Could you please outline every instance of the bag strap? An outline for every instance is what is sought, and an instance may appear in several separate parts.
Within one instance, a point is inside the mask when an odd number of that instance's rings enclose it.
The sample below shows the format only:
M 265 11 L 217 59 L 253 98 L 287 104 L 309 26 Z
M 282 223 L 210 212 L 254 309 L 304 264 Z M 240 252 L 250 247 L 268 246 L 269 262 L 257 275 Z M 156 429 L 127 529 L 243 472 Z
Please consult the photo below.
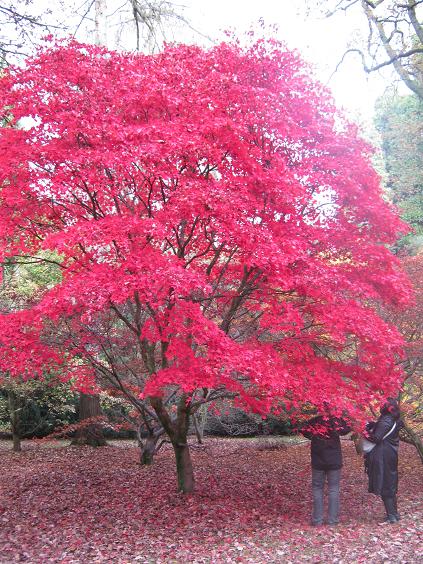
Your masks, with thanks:
M 394 424 L 388 433 L 386 434 L 385 435 L 382 439 L 383 440 L 387 438 L 394 430 L 396 426 L 396 422 L 394 422 Z

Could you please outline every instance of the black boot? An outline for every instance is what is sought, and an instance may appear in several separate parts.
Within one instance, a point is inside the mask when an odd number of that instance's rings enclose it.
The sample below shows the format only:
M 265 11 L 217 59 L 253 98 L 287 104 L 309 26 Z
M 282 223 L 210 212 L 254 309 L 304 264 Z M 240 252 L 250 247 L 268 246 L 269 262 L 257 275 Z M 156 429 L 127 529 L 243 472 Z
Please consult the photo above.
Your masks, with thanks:
M 395 503 L 395 497 L 382 497 L 386 512 L 386 520 L 390 523 L 395 523 L 398 521 Z
M 394 513 L 397 520 L 398 522 L 400 519 L 400 515 L 398 511 L 397 504 L 397 497 L 395 494 L 393 498 Z

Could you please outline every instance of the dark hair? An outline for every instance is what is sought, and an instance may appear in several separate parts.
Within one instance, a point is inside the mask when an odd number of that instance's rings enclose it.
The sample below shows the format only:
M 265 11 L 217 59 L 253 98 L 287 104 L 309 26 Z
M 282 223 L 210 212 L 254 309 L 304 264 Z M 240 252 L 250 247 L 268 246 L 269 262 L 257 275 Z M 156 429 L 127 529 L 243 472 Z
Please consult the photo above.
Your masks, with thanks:
M 385 415 L 389 414 L 390 415 L 396 420 L 400 418 L 400 411 L 398 403 L 396 399 L 392 398 L 388 398 L 385 404 L 382 406 L 381 411 L 381 415 Z

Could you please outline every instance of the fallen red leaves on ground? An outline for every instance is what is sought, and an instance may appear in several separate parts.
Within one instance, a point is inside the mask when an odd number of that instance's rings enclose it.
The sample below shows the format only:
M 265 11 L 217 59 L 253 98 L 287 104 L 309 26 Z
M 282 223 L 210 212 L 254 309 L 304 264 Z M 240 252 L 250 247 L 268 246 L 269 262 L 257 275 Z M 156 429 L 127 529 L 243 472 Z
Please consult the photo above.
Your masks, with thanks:
M 0 470 L 3 484 L 0 501 L 0 560 L 2 564 L 11 562 L 50 563 L 89 563 L 93 562 L 134 563 L 268 563 L 327 562 L 350 563 L 414 563 L 422 560 L 421 542 L 423 505 L 422 488 L 423 469 L 413 447 L 401 444 L 399 504 L 403 520 L 397 525 L 379 525 L 383 513 L 381 500 L 367 493 L 361 458 L 350 441 L 343 441 L 344 459 L 341 524 L 335 528 L 309 527 L 310 497 L 309 446 L 305 443 L 275 450 L 261 450 L 256 440 L 237 440 L 207 439 L 203 449 L 193 449 L 197 486 L 196 494 L 191 495 L 177 494 L 172 452 L 169 447 L 158 454 L 154 467 L 139 467 L 137 449 L 127 442 L 101 448 L 55 446 L 26 443 L 23 453 L 13 454 L 4 443 L 0 448 Z

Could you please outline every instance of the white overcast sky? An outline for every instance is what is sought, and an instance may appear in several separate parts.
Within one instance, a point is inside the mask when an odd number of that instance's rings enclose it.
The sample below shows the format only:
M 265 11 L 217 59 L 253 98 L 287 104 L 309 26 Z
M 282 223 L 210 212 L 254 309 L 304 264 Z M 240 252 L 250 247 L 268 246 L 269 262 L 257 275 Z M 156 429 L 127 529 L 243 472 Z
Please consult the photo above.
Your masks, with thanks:
M 327 83 L 346 48 L 358 29 L 366 31 L 366 21 L 359 10 L 350 10 L 348 14 L 340 13 L 328 18 L 319 17 L 315 14 L 307 19 L 304 15 L 305 1 L 299 0 L 182 0 L 186 7 L 185 14 L 195 27 L 204 32 L 215 37 L 225 29 L 232 28 L 241 34 L 262 17 L 267 25 L 277 24 L 279 30 L 278 37 L 286 42 L 289 47 L 299 49 L 304 58 L 316 66 L 316 74 L 322 82 Z M 329 83 L 338 104 L 357 116 L 368 118 L 372 113 L 375 100 L 389 84 L 389 78 L 382 79 L 379 75 L 366 76 L 358 59 L 350 54 Z

